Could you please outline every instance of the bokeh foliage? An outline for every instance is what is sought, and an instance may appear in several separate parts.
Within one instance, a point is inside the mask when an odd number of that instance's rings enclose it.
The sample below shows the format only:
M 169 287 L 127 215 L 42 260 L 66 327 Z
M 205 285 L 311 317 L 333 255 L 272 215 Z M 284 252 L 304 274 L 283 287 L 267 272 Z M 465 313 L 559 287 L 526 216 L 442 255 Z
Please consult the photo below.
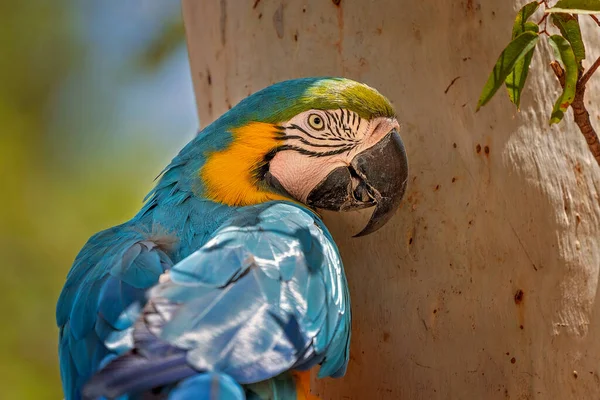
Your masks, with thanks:
M 152 178 L 162 167 L 156 160 L 166 160 L 173 154 L 161 155 L 159 145 L 133 140 L 123 143 L 118 154 L 109 154 L 109 147 L 90 153 L 83 153 L 72 140 L 96 136 L 100 142 L 106 133 L 93 125 L 76 132 L 77 124 L 68 123 L 69 112 L 56 116 L 56 105 L 68 80 L 76 87 L 86 85 L 76 80 L 85 78 L 79 72 L 84 66 L 88 49 L 81 37 L 81 21 L 72 0 L 0 1 L 0 42 L 0 161 L 2 190 L 0 196 L 0 250 L 2 274 L 0 281 L 0 309 L 2 320 L 0 331 L 0 373 L 2 388 L 1 399 L 62 399 L 57 358 L 57 329 L 55 325 L 55 303 L 69 268 L 76 254 L 90 235 L 97 231 L 125 221 L 139 209 L 143 195 L 152 186 Z M 142 50 L 152 67 L 170 54 L 169 49 L 183 42 L 182 30 L 175 24 L 165 31 L 170 37 L 156 39 L 157 49 Z M 145 69 L 138 62 L 132 62 L 133 68 Z

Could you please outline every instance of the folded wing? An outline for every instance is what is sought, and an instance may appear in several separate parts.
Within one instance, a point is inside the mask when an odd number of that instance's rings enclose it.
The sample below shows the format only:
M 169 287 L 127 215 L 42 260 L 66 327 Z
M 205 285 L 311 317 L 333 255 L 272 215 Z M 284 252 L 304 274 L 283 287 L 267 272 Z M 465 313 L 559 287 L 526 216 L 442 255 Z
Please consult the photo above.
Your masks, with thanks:
M 350 330 L 350 311 L 346 281 L 338 251 L 326 229 L 314 214 L 295 205 L 284 203 L 269 204 L 241 208 L 229 221 L 223 225 L 203 247 L 173 267 L 164 281 L 149 292 L 149 301 L 133 331 L 134 350 L 110 363 L 92 379 L 85 392 L 88 397 L 139 392 L 175 383 L 196 374 L 212 371 L 231 378 L 239 384 L 249 384 L 269 379 L 291 369 L 307 369 L 321 363 L 320 376 L 341 376 L 347 367 Z

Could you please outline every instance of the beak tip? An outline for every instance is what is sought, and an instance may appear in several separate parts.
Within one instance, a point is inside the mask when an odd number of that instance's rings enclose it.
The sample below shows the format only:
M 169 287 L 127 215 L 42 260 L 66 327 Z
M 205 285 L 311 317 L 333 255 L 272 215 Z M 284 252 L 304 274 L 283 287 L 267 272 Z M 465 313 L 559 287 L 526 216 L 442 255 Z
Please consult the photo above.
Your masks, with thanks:
M 363 237 L 368 235 L 373 232 L 368 232 L 363 229 L 362 231 L 352 236 L 352 238 L 358 238 Z

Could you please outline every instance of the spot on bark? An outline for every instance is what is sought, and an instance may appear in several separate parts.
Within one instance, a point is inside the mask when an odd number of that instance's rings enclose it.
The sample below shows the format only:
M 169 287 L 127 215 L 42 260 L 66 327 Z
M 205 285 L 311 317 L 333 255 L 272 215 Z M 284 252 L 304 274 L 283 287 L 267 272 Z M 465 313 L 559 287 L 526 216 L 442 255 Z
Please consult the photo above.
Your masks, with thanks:
M 488 147 L 487 144 L 484 148 L 484 151 L 486 155 L 489 155 L 490 151 L 489 145 Z
M 422 37 L 421 32 L 418 26 L 414 25 L 413 25 L 412 29 L 414 38 L 416 42 L 421 43 L 422 41 Z
M 516 305 L 520 305 L 523 302 L 524 298 L 524 294 L 523 290 L 519 289 L 515 294 L 514 296 L 514 300 Z
M 513 365 L 514 364 L 516 363 L 516 358 L 514 357 L 512 357 L 510 361 Z
M 476 152 L 479 153 L 481 152 L 481 145 L 479 144 L 477 144 L 476 148 Z
M 220 22 L 221 38 L 221 42 L 224 47 L 226 43 L 226 31 L 227 13 L 227 9 L 226 0 L 221 0 L 220 3 Z
M 280 39 L 283 38 L 284 32 L 284 27 L 283 2 L 277 9 L 273 15 L 273 24 L 276 31 L 277 35 Z
M 458 77 L 453 78 L 449 84 L 444 91 L 444 94 L 447 94 L 450 89 L 460 77 L 461 76 L 456 76 Z
M 388 342 L 390 337 L 390 333 L 385 331 L 383 333 L 383 340 L 384 342 Z
M 341 0 L 332 0 L 333 4 L 337 6 L 340 6 L 341 2 Z

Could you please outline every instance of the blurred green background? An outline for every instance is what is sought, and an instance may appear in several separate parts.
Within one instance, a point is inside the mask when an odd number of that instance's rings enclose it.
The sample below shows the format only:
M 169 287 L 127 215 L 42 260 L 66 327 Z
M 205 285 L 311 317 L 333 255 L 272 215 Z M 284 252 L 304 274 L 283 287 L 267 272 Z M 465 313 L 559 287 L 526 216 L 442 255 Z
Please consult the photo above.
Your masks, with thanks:
M 2 189 L 0 197 L 0 249 L 2 277 L 0 281 L 0 375 L 2 399 L 62 399 L 57 358 L 57 330 L 54 320 L 56 300 L 74 257 L 91 234 L 129 219 L 139 208 L 156 175 L 193 135 L 198 126 L 178 1 L 111 0 L 95 2 L 29 0 L 0 2 L 0 163 Z

